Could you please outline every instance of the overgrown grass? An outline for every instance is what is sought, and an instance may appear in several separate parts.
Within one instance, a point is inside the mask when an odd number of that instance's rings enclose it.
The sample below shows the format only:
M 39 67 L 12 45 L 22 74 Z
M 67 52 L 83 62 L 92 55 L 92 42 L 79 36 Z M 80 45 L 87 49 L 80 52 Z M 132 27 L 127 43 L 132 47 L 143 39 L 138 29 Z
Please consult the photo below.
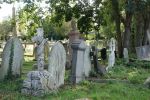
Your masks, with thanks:
M 25 96 L 20 93 L 21 88 L 23 79 L 26 78 L 26 75 L 28 71 L 32 70 L 32 65 L 36 62 L 31 60 L 25 62 L 23 68 L 23 73 L 22 78 L 15 81 L 4 81 L 0 82 L 0 100 L 73 100 L 81 98 L 88 98 L 92 100 L 150 100 L 150 89 L 145 88 L 142 84 L 147 77 L 150 76 L 150 67 L 141 67 L 142 64 L 144 65 L 143 61 L 141 65 L 140 64 L 138 64 L 142 62 L 136 62 L 134 64 L 135 66 L 124 64 L 123 61 L 118 60 L 116 63 L 116 64 L 112 70 L 105 76 L 104 77 L 100 77 L 98 78 L 109 79 L 129 80 L 131 83 L 132 84 L 124 83 L 116 83 L 118 82 L 113 83 L 109 82 L 110 83 L 98 83 L 86 81 L 84 81 L 79 84 L 75 86 L 66 84 L 62 87 L 55 93 L 46 95 L 47 96 L 41 97 Z M 66 79 L 68 79 L 69 70 L 66 74 Z

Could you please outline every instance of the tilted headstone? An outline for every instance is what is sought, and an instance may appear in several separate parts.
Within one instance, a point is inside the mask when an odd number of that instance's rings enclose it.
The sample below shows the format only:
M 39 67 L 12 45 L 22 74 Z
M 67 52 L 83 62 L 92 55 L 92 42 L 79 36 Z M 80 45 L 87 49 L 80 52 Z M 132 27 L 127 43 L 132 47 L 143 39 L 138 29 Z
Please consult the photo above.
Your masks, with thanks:
M 20 40 L 16 37 L 14 37 L 9 40 L 7 42 L 4 48 L 2 55 L 2 66 L 0 68 L 0 80 L 3 80 L 4 78 L 9 79 L 13 79 L 19 77 L 20 77 L 21 73 L 21 69 L 23 62 L 24 58 L 24 54 L 23 47 Z
M 84 57 L 84 68 L 85 76 L 88 77 L 89 77 L 89 76 L 91 69 L 91 64 L 90 51 L 90 47 L 88 46 L 87 45 L 85 50 Z
M 144 85 L 149 88 L 150 88 L 150 77 L 149 77 L 145 80 Z
M 50 74 L 54 77 L 56 85 L 56 87 L 58 87 L 64 84 L 65 71 L 66 57 L 66 53 L 65 49 L 61 43 L 60 42 L 56 42 L 52 47 L 50 52 L 49 55 L 48 64 L 49 62 L 48 70 Z
M 72 62 L 71 75 L 71 81 L 73 84 L 78 83 L 83 80 L 84 80 L 85 77 L 84 62 L 85 64 L 84 59 L 84 55 L 86 47 L 86 45 L 84 41 L 80 40 L 75 40 L 72 44 L 71 46 L 73 50 Z
M 123 53 L 126 64 L 127 63 L 129 62 L 128 49 L 126 48 L 124 48 Z
M 108 72 L 108 69 L 113 67 L 115 63 L 115 52 L 116 44 L 116 40 L 113 38 L 110 39 L 109 48 L 109 52 L 110 52 L 108 60 L 108 67 L 106 69 Z

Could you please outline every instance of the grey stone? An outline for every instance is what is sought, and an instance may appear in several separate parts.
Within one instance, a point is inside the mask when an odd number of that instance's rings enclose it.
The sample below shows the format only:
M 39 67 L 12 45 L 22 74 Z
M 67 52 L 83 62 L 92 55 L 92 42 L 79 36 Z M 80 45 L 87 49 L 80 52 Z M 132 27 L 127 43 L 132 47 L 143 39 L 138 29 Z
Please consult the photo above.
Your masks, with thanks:
M 124 48 L 123 53 L 126 64 L 127 63 L 129 62 L 128 49 L 126 48 Z
M 8 40 L 4 48 L 2 55 L 2 67 L 0 67 L 0 79 L 3 80 L 5 78 L 15 78 L 20 76 L 21 74 L 21 69 L 23 62 L 24 58 L 23 60 L 24 54 L 23 47 L 20 41 L 17 37 L 13 37 L 15 38 L 10 38 L 12 39 Z
M 27 74 L 27 78 L 28 79 L 24 80 L 23 85 L 23 87 L 21 91 L 22 93 L 27 95 L 29 94 L 35 96 L 42 96 L 48 93 L 49 93 L 53 92 L 57 90 L 55 80 L 49 72 L 45 70 L 41 71 L 31 71 Z
M 150 77 L 149 77 L 145 80 L 144 85 L 149 88 L 150 88 Z
M 36 43 L 37 45 L 36 49 L 37 48 L 36 52 L 37 54 L 36 53 L 37 57 L 37 62 L 38 70 L 40 71 L 44 70 L 44 45 L 46 44 L 47 40 L 46 38 L 45 40 L 43 36 L 44 34 L 43 28 L 37 28 L 37 33 L 32 39 L 32 41 Z
M 146 60 L 150 61 L 150 54 L 149 56 L 150 52 L 150 45 L 146 45 L 144 46 L 136 47 L 136 51 L 137 57 L 139 60 Z
M 49 62 L 48 70 L 50 73 L 54 78 L 56 82 L 55 82 L 57 87 L 58 87 L 64 84 L 65 71 L 66 57 L 66 53 L 65 49 L 61 43 L 60 42 L 56 42 L 52 47 L 50 53 L 49 52 L 49 57 L 48 64 Z
M 90 52 L 90 47 L 88 46 L 87 45 L 85 50 L 84 57 L 84 72 L 86 77 L 90 77 L 89 76 L 91 69 L 91 65 Z
M 84 55 L 86 47 L 86 45 L 84 41 L 82 40 L 76 40 L 72 43 L 71 47 L 72 46 L 73 51 L 72 62 L 71 77 L 71 81 L 73 84 L 81 82 L 83 79 L 84 81 L 85 76 L 84 67 Z
M 115 62 L 115 54 L 116 44 L 116 40 L 113 38 L 111 38 L 109 45 L 109 52 L 110 52 L 108 60 L 108 65 L 106 69 L 107 71 L 114 66 Z

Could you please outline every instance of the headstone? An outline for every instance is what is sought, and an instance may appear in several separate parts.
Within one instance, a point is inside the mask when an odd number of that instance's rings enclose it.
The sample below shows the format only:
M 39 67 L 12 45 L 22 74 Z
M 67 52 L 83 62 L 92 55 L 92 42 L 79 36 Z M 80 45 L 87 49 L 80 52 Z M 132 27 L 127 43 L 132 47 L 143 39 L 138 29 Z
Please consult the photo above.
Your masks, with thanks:
M 116 44 L 116 40 L 113 38 L 110 39 L 109 48 L 109 52 L 110 52 L 108 60 L 108 65 L 106 69 L 108 72 L 108 69 L 113 67 L 115 63 L 115 52 Z
M 69 34 L 69 57 L 68 58 L 70 62 L 67 63 L 69 64 L 71 64 L 72 59 L 72 55 L 73 51 L 72 50 L 71 45 L 73 42 L 74 41 L 77 39 L 79 39 L 80 33 L 78 32 L 75 19 L 72 19 L 71 24 L 72 29 L 69 33 L 68 36 Z M 71 66 L 72 65 L 70 65 L 70 66 Z
M 149 77 L 145 80 L 144 85 L 149 88 L 150 88 L 150 77 Z
M 44 46 L 47 41 L 47 39 L 44 39 L 43 35 L 44 33 L 43 28 L 37 28 L 37 33 L 32 39 L 32 41 L 37 43 L 37 48 L 36 46 L 37 50 L 36 48 L 37 55 L 36 53 L 37 57 L 37 62 L 38 70 L 41 71 L 44 69 Z
M 139 60 L 146 60 L 150 61 L 150 45 L 146 45 L 144 46 L 136 47 L 136 51 L 137 57 Z
M 24 54 L 23 47 L 20 41 L 17 37 L 13 37 L 15 38 L 10 38 L 12 39 L 8 40 L 4 48 L 2 55 L 2 66 L 0 68 L 0 80 L 3 80 L 5 78 L 10 79 L 18 77 L 20 77 L 21 73 L 21 69 L 23 62 L 24 59 L 23 54 Z
M 65 49 L 61 43 L 60 42 L 56 42 L 52 47 L 50 53 L 49 52 L 49 57 L 48 64 L 49 62 L 48 70 L 50 74 L 54 77 L 56 85 L 56 87 L 58 87 L 64 84 L 65 71 L 66 57 L 66 53 Z
M 25 79 L 23 83 L 23 87 L 21 91 L 23 94 L 37 96 L 44 96 L 45 94 L 53 92 L 57 89 L 55 83 L 56 85 L 55 80 L 52 76 L 48 71 L 42 70 L 44 71 L 30 71 L 27 75 L 27 79 Z
M 97 52 L 98 54 L 98 49 L 94 46 L 92 46 L 91 56 L 93 59 L 94 67 L 94 71 L 102 76 L 105 74 L 106 74 L 106 68 L 104 66 L 100 65 L 100 64 L 98 60 L 98 56 Z
M 83 79 L 84 81 L 85 76 L 84 67 L 84 62 L 85 64 L 84 59 L 84 55 L 86 47 L 86 45 L 84 41 L 80 40 L 75 40 L 72 44 L 71 46 L 73 50 L 72 62 L 71 75 L 71 81 L 73 84 L 81 82 Z
M 47 93 L 55 91 L 57 89 L 56 86 L 55 79 L 52 75 L 52 74 L 45 70 L 44 69 L 44 46 L 47 40 L 48 39 L 44 39 L 43 34 L 43 30 L 42 28 L 38 28 L 37 31 L 37 35 L 32 38 L 33 41 L 37 43 L 37 61 L 38 71 L 30 71 L 28 74 L 28 76 L 26 80 L 24 80 L 23 85 L 22 91 L 20 91 L 24 94 L 30 94 L 36 96 L 42 96 Z
M 88 77 L 89 77 L 89 76 L 91 69 L 91 64 L 90 51 L 90 47 L 88 46 L 87 45 L 85 50 L 84 57 L 84 68 L 85 76 Z
M 126 48 L 124 48 L 123 53 L 126 64 L 127 63 L 129 62 L 128 49 Z

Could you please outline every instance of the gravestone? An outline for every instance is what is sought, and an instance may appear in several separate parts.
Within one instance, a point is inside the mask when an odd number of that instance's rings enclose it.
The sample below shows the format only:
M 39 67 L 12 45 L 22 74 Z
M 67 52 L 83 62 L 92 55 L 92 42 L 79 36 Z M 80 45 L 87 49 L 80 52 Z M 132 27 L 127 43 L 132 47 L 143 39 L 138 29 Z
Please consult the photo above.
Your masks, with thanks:
M 71 76 L 71 81 L 73 84 L 81 82 L 83 79 L 84 81 L 85 75 L 85 73 L 84 70 L 85 72 L 84 67 L 85 67 L 84 64 L 85 63 L 84 60 L 84 55 L 86 47 L 86 45 L 84 41 L 82 40 L 75 40 L 72 44 L 71 46 L 73 50 L 72 61 Z
M 98 60 L 98 56 L 97 52 L 98 54 L 98 49 L 94 46 L 92 46 L 91 56 L 93 59 L 94 67 L 94 71 L 102 76 L 102 75 L 106 74 L 106 68 L 104 66 L 100 65 L 99 61 Z
M 55 80 L 49 72 L 45 70 L 41 71 L 30 71 L 27 75 L 27 79 L 25 79 L 23 83 L 23 87 L 21 91 L 23 94 L 37 96 L 43 96 L 48 93 L 55 92 L 57 89 L 55 83 L 56 85 Z
M 116 40 L 113 38 L 111 38 L 109 44 L 109 52 L 110 52 L 108 60 L 108 65 L 106 69 L 108 72 L 108 69 L 113 67 L 115 63 L 115 52 L 116 44 Z
M 85 76 L 88 77 L 89 77 L 89 76 L 91 69 L 91 64 L 90 51 L 90 47 L 88 46 L 87 45 L 85 50 L 84 57 L 84 68 Z
M 36 51 L 37 55 L 36 53 L 37 57 L 37 62 L 38 70 L 41 71 L 44 69 L 44 46 L 46 43 L 48 39 L 44 39 L 43 34 L 44 36 L 44 33 L 43 28 L 37 28 L 37 33 L 32 39 L 33 42 L 36 42 L 37 46 L 36 45 L 37 50 Z
M 137 57 L 139 60 L 146 60 L 150 61 L 150 45 L 146 45 L 144 46 L 136 47 L 136 51 Z
M 71 45 L 73 42 L 74 41 L 77 39 L 79 39 L 80 33 L 78 32 L 75 19 L 72 19 L 71 22 L 71 26 L 72 30 L 70 31 L 68 35 L 69 35 L 69 57 L 66 58 L 70 59 L 66 61 L 70 61 L 67 63 L 70 64 L 71 67 L 72 55 L 73 51 L 72 50 Z
M 150 89 L 150 77 L 149 77 L 145 80 L 144 85 Z
M 60 42 L 56 42 L 52 47 L 50 52 L 49 55 L 48 64 L 49 62 L 48 70 L 50 74 L 54 77 L 56 85 L 56 87 L 58 87 L 64 84 L 65 71 L 66 57 L 66 53 L 65 49 L 61 43 Z
M 24 58 L 24 54 L 23 47 L 20 41 L 17 37 L 14 37 L 9 40 L 7 42 L 4 48 L 2 55 L 2 66 L 0 68 L 0 80 L 3 80 L 5 78 L 9 79 L 13 79 L 21 76 L 21 69 L 23 62 Z
M 28 94 L 36 96 L 42 96 L 47 93 L 55 91 L 57 89 L 56 86 L 55 79 L 52 75 L 52 74 L 45 70 L 44 69 L 44 46 L 47 40 L 48 39 L 44 39 L 43 34 L 43 30 L 42 28 L 38 28 L 37 31 L 36 37 L 35 35 L 32 39 L 32 40 L 37 43 L 37 61 L 38 71 L 30 71 L 27 76 L 27 80 L 26 78 L 23 83 L 23 87 L 21 91 L 24 94 Z
M 128 49 L 126 48 L 124 48 L 123 53 L 126 64 L 127 63 L 129 62 Z

